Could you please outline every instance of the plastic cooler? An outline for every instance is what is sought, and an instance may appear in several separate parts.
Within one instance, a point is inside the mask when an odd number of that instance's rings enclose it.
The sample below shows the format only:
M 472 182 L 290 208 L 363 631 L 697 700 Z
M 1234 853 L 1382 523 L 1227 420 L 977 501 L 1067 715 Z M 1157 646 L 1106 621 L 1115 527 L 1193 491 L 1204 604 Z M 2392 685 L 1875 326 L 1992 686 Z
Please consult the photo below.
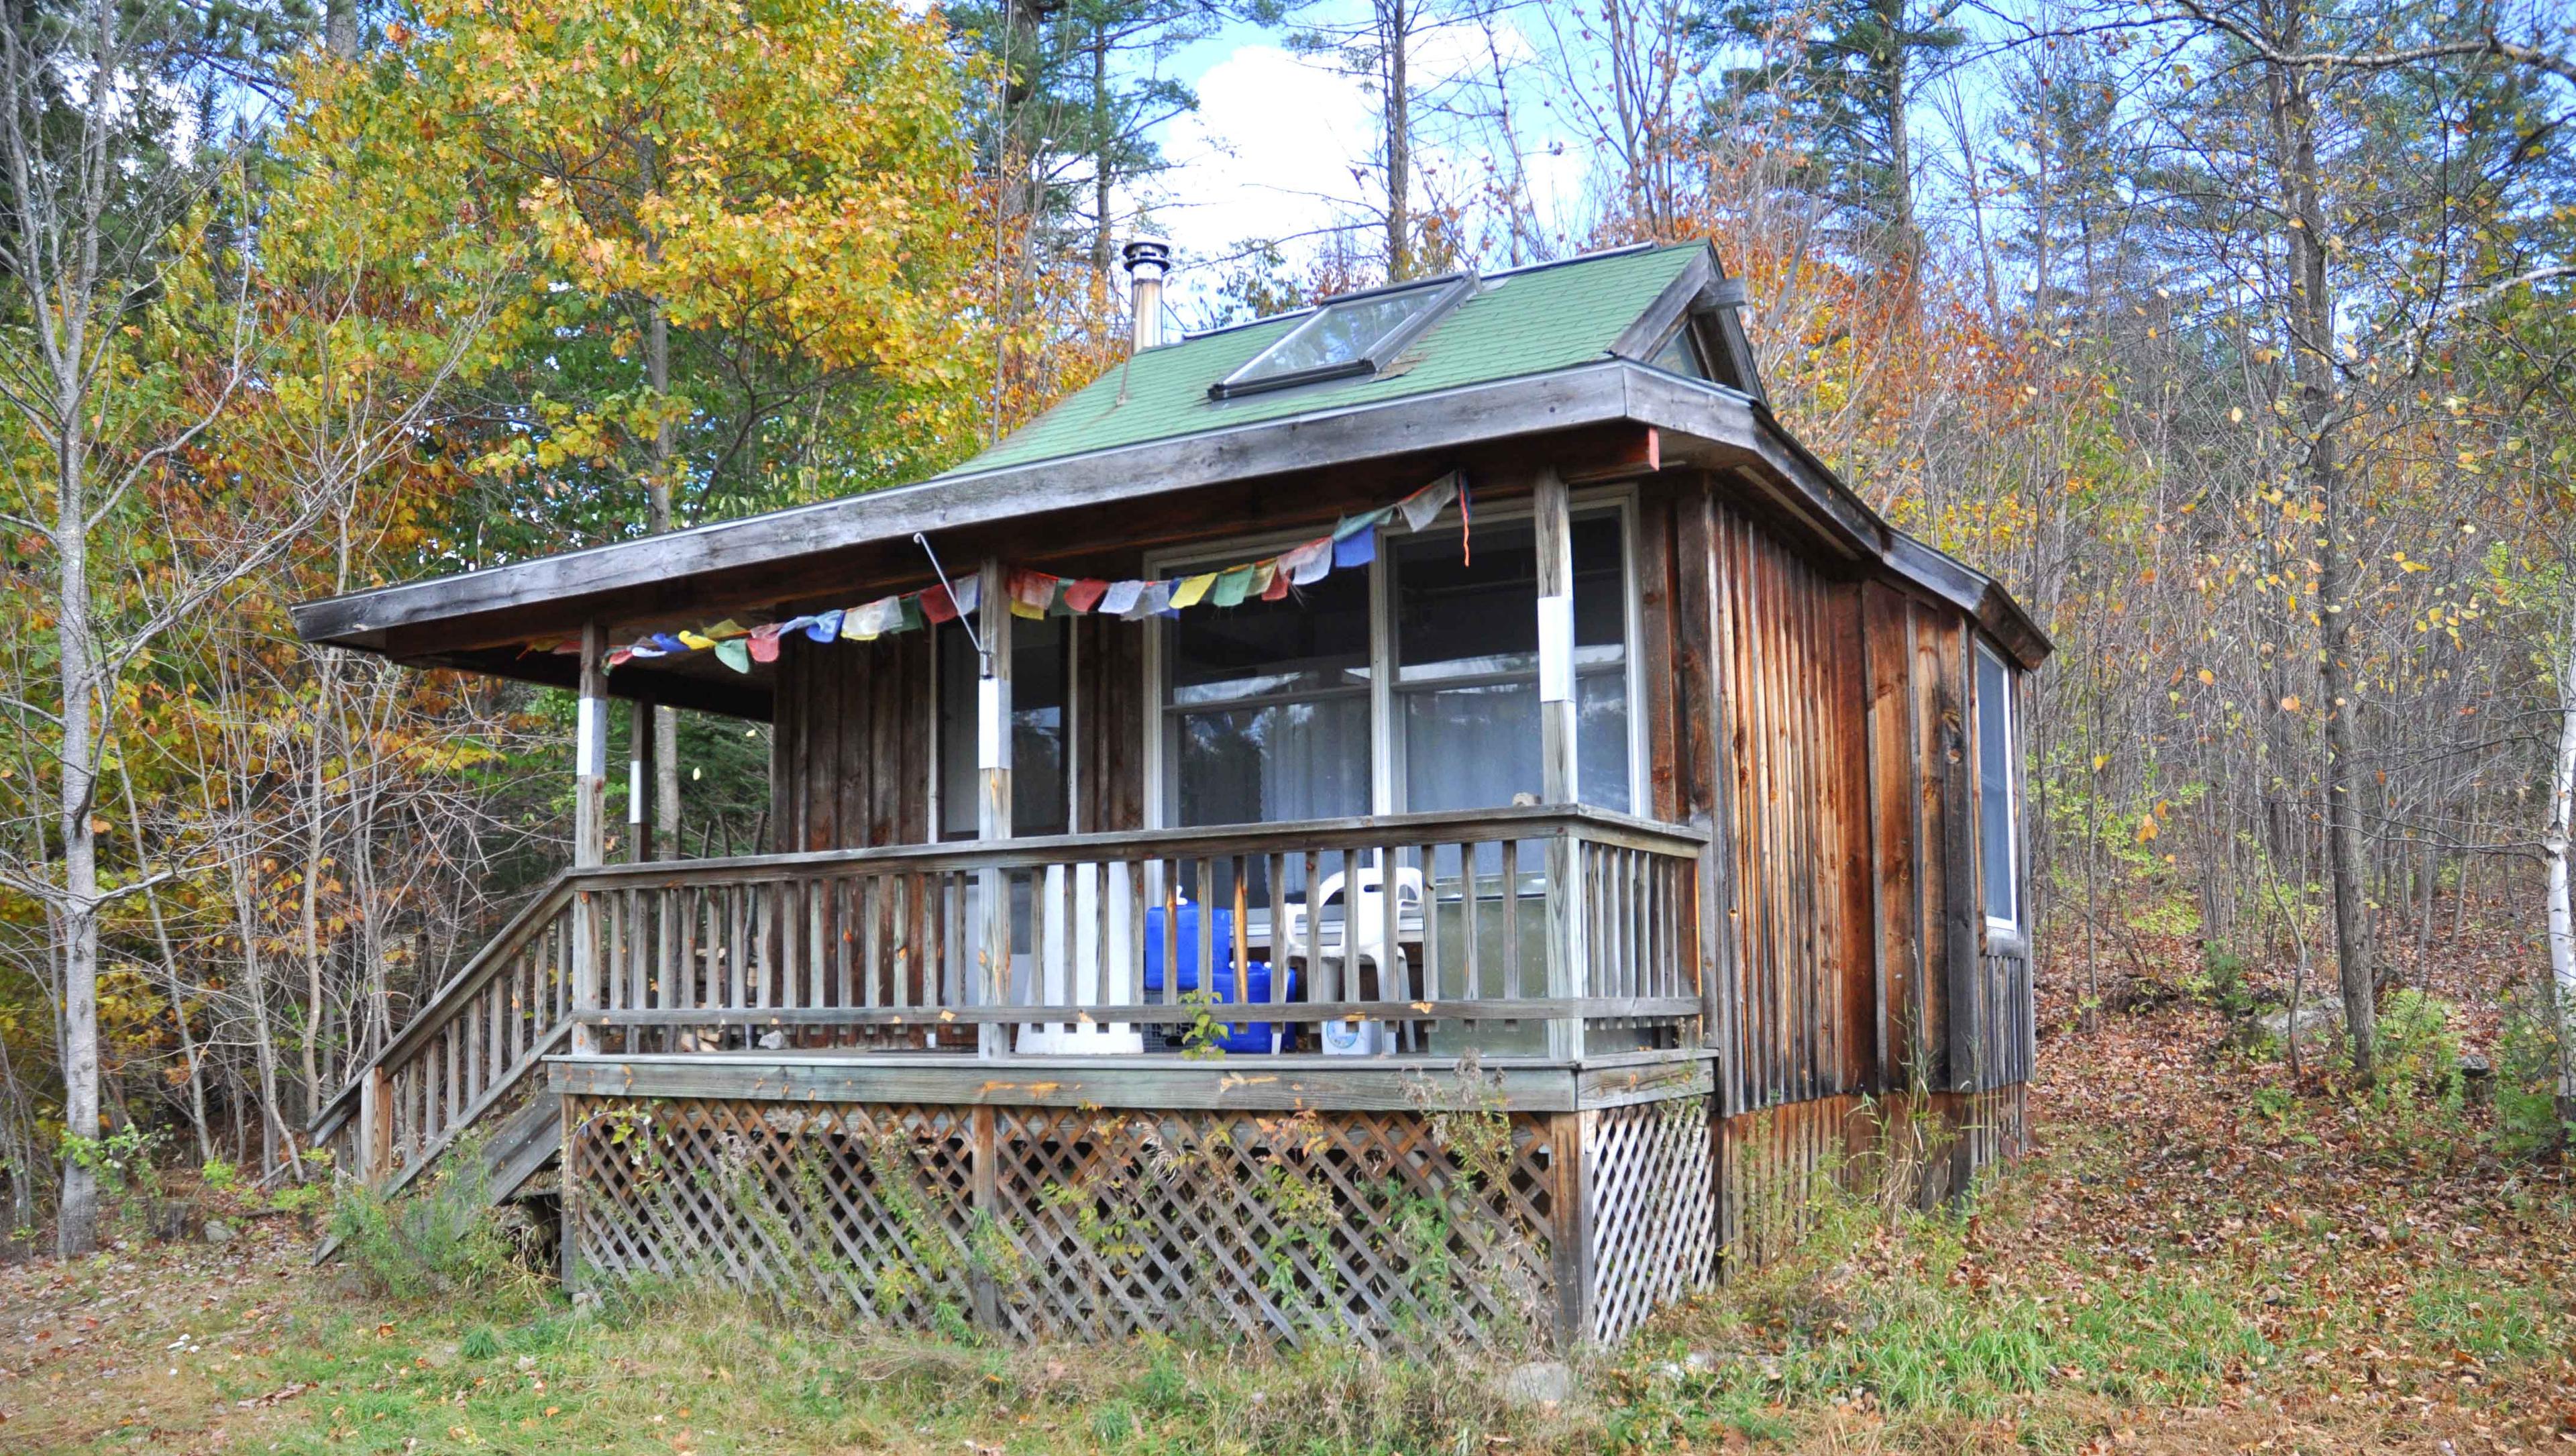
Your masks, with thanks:
M 1176 908 L 1177 967 L 1176 995 L 1200 991 L 1203 982 L 1215 1003 L 1234 1003 L 1236 987 L 1233 960 L 1233 922 L 1231 910 L 1221 905 L 1210 911 L 1210 956 L 1216 964 L 1213 976 L 1201 977 L 1200 905 L 1183 900 Z M 1150 907 L 1147 912 L 1143 981 L 1146 1001 L 1161 1001 L 1166 977 L 1165 907 Z M 1276 1052 L 1286 1028 L 1266 1023 L 1223 1023 L 1213 1042 L 1228 1053 L 1263 1054 Z M 1267 1002 L 1272 996 L 1270 963 L 1254 960 L 1244 965 L 1245 990 L 1251 1003 Z M 1166 1049 L 1177 1049 L 1182 1043 L 1184 1027 L 1168 1025 L 1156 1028 Z M 1297 989 L 1294 969 L 1288 971 L 1287 995 L 1293 998 Z

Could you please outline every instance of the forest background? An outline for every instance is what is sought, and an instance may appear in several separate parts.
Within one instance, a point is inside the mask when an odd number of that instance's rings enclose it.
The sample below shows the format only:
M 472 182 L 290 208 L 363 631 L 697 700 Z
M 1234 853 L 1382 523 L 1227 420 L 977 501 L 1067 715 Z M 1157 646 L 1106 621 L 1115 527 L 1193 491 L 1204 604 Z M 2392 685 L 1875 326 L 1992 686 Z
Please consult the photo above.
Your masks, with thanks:
M 2276 984 L 2345 1013 L 2344 1080 L 2375 1075 L 2374 1011 L 2421 980 L 2480 893 L 2531 908 L 2521 973 L 2494 1007 L 2498 1088 L 2543 1147 L 2563 1134 L 2576 977 L 2565 864 L 2576 733 L 2576 187 L 2571 16 L 2530 0 L 1805 0 L 1007 0 L 924 11 L 857 0 L 442 0 L 424 5 L 28 0 L 0 20 L 0 870 L 0 1219 L 87 1248 L 99 1170 L 158 1155 L 278 1183 L 319 1177 L 297 1146 L 306 1117 L 566 854 L 571 704 L 561 695 L 303 647 L 286 621 L 290 602 L 906 482 L 961 459 L 1120 357 L 1128 333 L 1116 244 L 1142 231 L 1178 233 L 1181 323 L 1209 326 L 1383 280 L 1529 262 L 1642 239 L 1709 238 L 1750 291 L 1749 323 L 1778 412 L 1892 521 L 2002 578 L 2056 639 L 2027 735 L 2040 975 L 2075 1026 L 2101 1014 L 2106 982 L 2173 981 L 2135 959 L 2139 931 L 2196 942 L 2186 993 L 2244 1019 Z M 1332 186 L 1227 209 L 1210 189 L 1259 185 L 1205 145 L 1183 55 L 1227 38 L 1363 101 Z M 651 815 L 666 852 L 722 853 L 762 842 L 766 746 L 758 731 L 666 713 Z

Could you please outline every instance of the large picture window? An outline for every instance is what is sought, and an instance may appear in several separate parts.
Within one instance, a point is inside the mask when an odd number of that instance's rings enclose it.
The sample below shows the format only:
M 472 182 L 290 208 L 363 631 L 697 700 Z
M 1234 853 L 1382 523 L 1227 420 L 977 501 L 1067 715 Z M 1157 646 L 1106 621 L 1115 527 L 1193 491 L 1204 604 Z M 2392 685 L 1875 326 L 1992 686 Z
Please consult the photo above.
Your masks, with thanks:
M 1980 643 L 1975 654 L 1976 676 L 1975 716 L 1977 743 L 1984 911 L 1990 928 L 2017 929 L 2021 918 L 2017 899 L 2019 850 L 2015 809 L 2011 673 L 2001 658 Z
M 1497 807 L 1542 790 L 1538 689 L 1535 529 L 1527 517 L 1497 519 L 1478 513 L 1469 556 L 1453 521 L 1419 534 L 1386 533 L 1371 567 L 1339 570 L 1283 600 L 1187 610 L 1161 628 L 1161 822 L 1175 826 L 1273 822 L 1370 813 L 1377 807 L 1419 812 Z M 1572 516 L 1579 801 L 1624 812 L 1634 803 L 1626 510 L 1595 505 Z M 1240 550 L 1214 557 L 1155 563 L 1156 572 L 1170 576 L 1244 558 Z
M 1392 554 L 1395 714 L 1402 745 L 1402 808 L 1417 812 L 1507 806 L 1516 794 L 1541 792 L 1543 776 L 1539 725 L 1535 530 L 1521 521 L 1478 533 L 1471 559 L 1462 554 L 1454 531 L 1399 538 Z M 1579 514 L 1572 523 L 1577 700 L 1578 797 L 1584 802 L 1621 811 L 1629 809 L 1626 595 L 1621 519 L 1614 513 Z

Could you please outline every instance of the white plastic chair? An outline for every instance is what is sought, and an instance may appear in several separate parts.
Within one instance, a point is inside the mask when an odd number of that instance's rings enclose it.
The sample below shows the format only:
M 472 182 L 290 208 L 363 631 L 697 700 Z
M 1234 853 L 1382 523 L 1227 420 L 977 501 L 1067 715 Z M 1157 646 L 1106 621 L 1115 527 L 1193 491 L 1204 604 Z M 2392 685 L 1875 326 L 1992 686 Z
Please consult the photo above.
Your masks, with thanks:
M 1341 999 L 1355 999 L 1348 973 L 1363 962 L 1380 971 L 1379 995 L 1389 992 L 1385 977 L 1401 952 L 1387 943 L 1388 922 L 1380 869 L 1363 865 L 1356 873 L 1356 884 L 1346 886 L 1345 873 L 1336 872 L 1317 883 L 1302 906 L 1287 905 L 1288 921 L 1280 942 L 1284 957 L 1304 957 L 1309 966 L 1308 985 L 1321 988 L 1315 969 L 1324 961 L 1337 962 L 1343 969 Z M 1395 908 L 1398 919 L 1408 912 L 1425 914 L 1426 889 L 1420 870 L 1400 865 L 1395 872 Z M 1338 896 L 1346 902 L 1340 923 L 1327 925 L 1321 918 L 1324 907 Z

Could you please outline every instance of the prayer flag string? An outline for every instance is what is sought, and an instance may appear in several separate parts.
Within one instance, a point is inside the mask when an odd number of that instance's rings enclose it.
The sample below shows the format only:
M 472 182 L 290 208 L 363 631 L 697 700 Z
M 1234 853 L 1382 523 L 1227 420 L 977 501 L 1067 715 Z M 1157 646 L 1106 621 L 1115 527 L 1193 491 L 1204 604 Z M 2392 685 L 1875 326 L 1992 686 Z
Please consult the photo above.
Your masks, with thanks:
M 1365 566 L 1375 559 L 1377 530 L 1398 517 L 1409 531 L 1425 531 L 1454 500 L 1460 506 L 1462 551 L 1467 549 L 1467 484 L 1462 474 L 1453 470 L 1388 506 L 1341 518 L 1330 533 L 1255 561 L 1168 579 L 1114 580 L 1064 577 L 1014 566 L 1001 573 L 1006 606 L 1016 616 L 1093 615 L 1137 621 L 1202 605 L 1231 608 L 1252 600 L 1279 602 L 1295 589 L 1315 584 L 1331 571 Z M 653 633 L 610 652 L 607 665 L 708 651 L 737 673 L 778 659 L 782 638 L 801 631 L 812 642 L 861 641 L 956 620 L 981 609 L 980 575 L 853 605 L 752 626 L 727 619 L 703 627 Z M 528 652 L 579 652 L 578 638 L 530 642 Z

